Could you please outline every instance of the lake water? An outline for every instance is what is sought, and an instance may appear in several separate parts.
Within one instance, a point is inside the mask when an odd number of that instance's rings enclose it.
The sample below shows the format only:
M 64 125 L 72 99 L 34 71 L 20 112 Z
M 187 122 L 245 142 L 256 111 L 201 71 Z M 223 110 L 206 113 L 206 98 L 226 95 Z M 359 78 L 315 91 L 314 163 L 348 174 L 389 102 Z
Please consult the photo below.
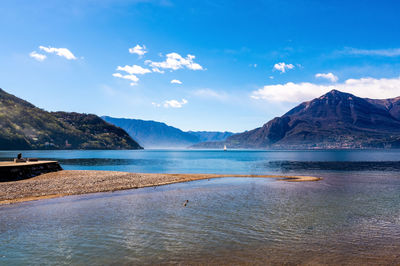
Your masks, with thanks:
M 191 182 L 158 187 L 60 198 L 0 206 L 0 265 L 31 264 L 177 264 L 263 264 L 267 263 L 276 264 L 362 264 L 367 263 L 390 264 L 400 264 L 400 151 L 226 151 L 143 151 L 23 151 L 24 156 L 59 160 L 65 169 L 111 170 L 136 172 L 264 174 L 277 173 L 322 176 L 322 181 L 294 183 L 255 178 L 224 178 Z M 0 152 L 0 159 L 12 158 L 17 152 Z M 182 205 L 188 199 L 187 207 Z

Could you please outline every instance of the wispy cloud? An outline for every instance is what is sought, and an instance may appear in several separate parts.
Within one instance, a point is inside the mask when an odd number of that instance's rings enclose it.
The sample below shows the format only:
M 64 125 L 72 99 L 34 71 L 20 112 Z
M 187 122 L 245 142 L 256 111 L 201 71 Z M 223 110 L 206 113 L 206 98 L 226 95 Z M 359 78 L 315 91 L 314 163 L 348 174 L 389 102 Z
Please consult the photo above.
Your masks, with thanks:
M 152 71 L 156 73 L 164 74 L 166 72 L 162 70 L 161 70 L 158 68 L 152 68 Z
M 350 48 L 346 48 L 340 52 L 344 54 L 355 55 L 374 56 L 391 57 L 395 57 L 400 56 L 400 48 L 386 49 L 364 49 Z
M 111 87 L 107 85 L 101 85 L 101 88 L 102 92 L 108 96 L 115 96 L 117 93 L 117 91 Z
M 49 53 L 53 53 L 61 57 L 63 57 L 69 60 L 75 60 L 77 59 L 75 56 L 69 49 L 65 48 L 57 48 L 51 47 L 39 46 L 39 49 L 45 52 Z
M 307 82 L 297 83 L 290 82 L 283 84 L 267 85 L 262 88 L 251 93 L 251 98 L 261 100 L 280 102 L 299 102 L 313 99 L 334 89 L 353 94 L 360 97 L 383 99 L 381 98 L 391 98 L 400 96 L 400 77 L 388 79 L 386 78 L 377 79 L 369 77 L 356 79 L 349 79 L 342 83 L 338 83 L 330 85 L 321 85 Z
M 46 55 L 37 53 L 36 51 L 32 51 L 29 55 L 31 57 L 40 62 L 45 60 L 47 57 Z
M 135 75 L 123 75 L 119 73 L 116 73 L 112 74 L 113 76 L 118 78 L 125 79 L 132 81 L 130 84 L 131 86 L 135 86 L 139 80 L 139 78 Z
M 296 67 L 292 64 L 287 64 L 283 62 L 279 62 L 281 63 L 276 63 L 273 68 L 274 69 L 281 72 L 281 73 L 285 73 L 288 70 L 293 69 Z
M 202 89 L 201 89 L 194 91 L 193 95 L 204 98 L 221 100 L 225 100 L 228 98 L 228 94 L 224 92 L 218 92 L 214 90 L 208 88 Z
M 332 82 L 336 82 L 338 81 L 338 77 L 332 73 L 318 73 L 315 76 L 316 78 L 320 78 L 330 80 Z
M 251 49 L 250 49 L 246 47 L 242 47 L 238 49 L 224 49 L 223 52 L 227 54 L 236 55 L 243 54 L 251 52 Z
M 134 54 L 140 55 L 138 56 L 141 57 L 147 53 L 146 47 L 145 45 L 141 46 L 138 43 L 135 47 L 129 48 L 129 53 Z
M 170 53 L 166 55 L 166 57 L 165 61 L 159 62 L 154 62 L 150 60 L 146 60 L 145 63 L 146 64 L 150 65 L 152 68 L 161 69 L 176 70 L 180 69 L 185 68 L 192 70 L 203 70 L 203 67 L 199 64 L 194 62 L 195 56 L 193 55 L 188 54 L 185 58 L 180 55 L 177 53 Z
M 173 80 L 172 79 L 170 83 L 173 84 L 182 84 L 182 82 L 180 80 L 174 79 Z

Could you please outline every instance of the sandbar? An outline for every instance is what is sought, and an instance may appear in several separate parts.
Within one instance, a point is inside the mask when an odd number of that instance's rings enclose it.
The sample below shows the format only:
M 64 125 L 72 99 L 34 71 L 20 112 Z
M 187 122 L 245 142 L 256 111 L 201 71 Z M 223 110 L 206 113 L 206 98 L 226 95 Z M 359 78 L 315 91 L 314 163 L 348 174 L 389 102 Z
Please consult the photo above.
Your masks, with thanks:
M 228 177 L 274 178 L 281 181 L 293 182 L 314 181 L 322 180 L 318 177 L 306 176 L 263 175 L 246 175 L 224 174 L 165 174 L 143 173 L 134 173 L 111 171 L 71 170 L 63 170 L 61 171 L 43 174 L 32 178 L 18 181 L 0 182 L 0 204 L 7 204 L 60 197 L 71 195 L 75 195 L 131 189 L 171 184 L 175 183 L 206 179 Z

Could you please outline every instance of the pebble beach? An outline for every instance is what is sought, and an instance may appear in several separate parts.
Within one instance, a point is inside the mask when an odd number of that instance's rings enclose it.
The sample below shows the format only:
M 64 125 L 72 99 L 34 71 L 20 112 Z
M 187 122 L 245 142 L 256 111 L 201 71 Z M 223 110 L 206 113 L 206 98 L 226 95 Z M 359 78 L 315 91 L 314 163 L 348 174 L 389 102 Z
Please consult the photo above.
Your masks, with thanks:
M 290 182 L 315 181 L 321 180 L 317 177 L 305 176 L 262 175 L 239 175 L 229 174 L 225 175 L 217 174 L 172 174 L 134 173 L 111 171 L 64 170 L 62 171 L 48 173 L 24 180 L 7 182 L 0 182 L 0 204 L 8 204 L 36 200 L 74 195 L 102 192 L 110 192 L 119 190 L 140 188 L 144 187 L 165 185 L 175 183 L 206 179 L 228 177 L 274 178 L 278 180 Z

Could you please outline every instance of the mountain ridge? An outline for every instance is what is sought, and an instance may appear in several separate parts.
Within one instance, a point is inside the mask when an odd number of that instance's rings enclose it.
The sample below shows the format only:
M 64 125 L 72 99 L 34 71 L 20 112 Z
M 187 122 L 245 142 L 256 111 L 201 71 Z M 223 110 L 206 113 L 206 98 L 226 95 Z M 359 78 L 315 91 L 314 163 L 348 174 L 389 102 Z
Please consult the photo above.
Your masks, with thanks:
M 375 99 L 361 98 L 348 93 L 333 90 L 310 101 L 303 102 L 280 117 L 276 117 L 258 128 L 229 137 L 225 142 L 217 142 L 201 143 L 191 147 L 196 148 L 220 148 L 224 145 L 233 148 L 278 149 L 330 149 L 353 148 L 400 148 L 400 97 L 389 99 Z
M 102 116 L 101 118 L 110 123 L 122 128 L 134 139 L 146 148 L 185 148 L 196 143 L 213 140 L 224 140 L 228 137 L 235 133 L 224 131 L 226 132 L 198 131 L 183 131 L 177 127 L 170 126 L 165 123 L 151 120 L 146 120 L 126 118 L 118 118 L 107 116 Z
M 137 143 L 122 129 L 107 123 L 97 116 L 92 114 L 85 114 L 61 112 L 47 112 L 20 98 L 6 92 L 0 88 L 0 150 L 20 150 L 39 149 L 142 149 L 142 147 Z

